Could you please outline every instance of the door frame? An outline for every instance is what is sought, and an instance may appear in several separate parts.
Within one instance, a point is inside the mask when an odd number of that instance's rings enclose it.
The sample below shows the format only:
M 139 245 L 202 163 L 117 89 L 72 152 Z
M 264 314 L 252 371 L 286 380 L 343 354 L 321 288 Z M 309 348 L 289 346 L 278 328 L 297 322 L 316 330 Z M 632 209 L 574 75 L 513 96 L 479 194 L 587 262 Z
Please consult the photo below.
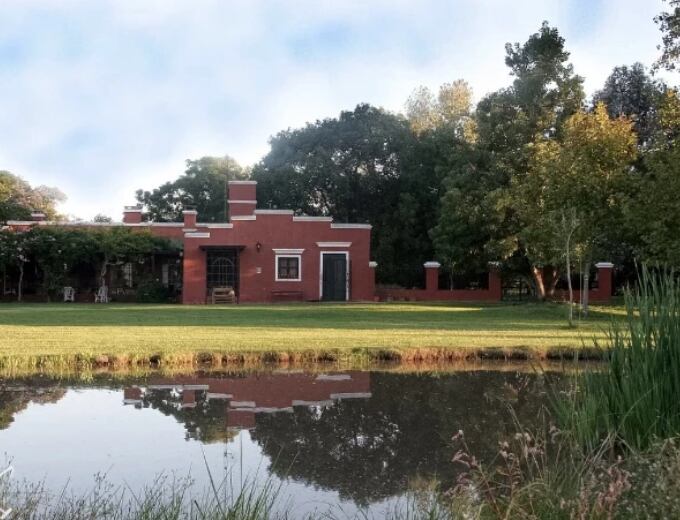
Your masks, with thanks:
M 319 257 L 320 261 L 319 268 L 320 275 L 319 280 L 319 300 L 322 301 L 323 299 L 323 259 L 324 255 L 328 255 L 332 254 L 339 255 L 344 255 L 346 260 L 346 268 L 345 279 L 346 277 L 345 290 L 346 294 L 345 301 L 350 301 L 350 272 L 349 251 L 343 250 L 345 251 L 320 251 L 320 255 Z

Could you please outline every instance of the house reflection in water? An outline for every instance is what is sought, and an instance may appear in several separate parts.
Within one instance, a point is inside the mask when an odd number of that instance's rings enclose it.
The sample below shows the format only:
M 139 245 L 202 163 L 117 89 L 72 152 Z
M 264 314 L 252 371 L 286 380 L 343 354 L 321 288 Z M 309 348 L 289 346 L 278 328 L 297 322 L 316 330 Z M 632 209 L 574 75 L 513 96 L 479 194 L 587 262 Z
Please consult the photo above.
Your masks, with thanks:
M 178 410 L 212 406 L 215 401 L 224 401 L 223 412 L 226 416 L 226 426 L 229 430 L 254 429 L 256 414 L 282 412 L 292 412 L 295 406 L 318 407 L 332 406 L 336 401 L 347 399 L 364 399 L 371 398 L 370 372 L 351 372 L 313 374 L 301 373 L 277 373 L 227 377 L 184 376 L 152 380 L 147 386 L 133 386 L 124 389 L 123 402 L 142 408 L 155 394 L 163 393 L 166 402 Z

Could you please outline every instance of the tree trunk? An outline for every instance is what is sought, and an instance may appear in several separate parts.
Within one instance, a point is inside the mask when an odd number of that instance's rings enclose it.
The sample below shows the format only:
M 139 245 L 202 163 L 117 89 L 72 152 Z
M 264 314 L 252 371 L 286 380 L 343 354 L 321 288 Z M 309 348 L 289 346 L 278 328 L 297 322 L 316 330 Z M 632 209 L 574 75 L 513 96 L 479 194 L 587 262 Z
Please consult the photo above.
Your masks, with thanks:
M 20 304 L 22 300 L 22 295 L 24 271 L 24 266 L 23 262 L 19 262 L 19 279 L 18 281 L 17 300 Z
M 586 319 L 588 317 L 589 309 L 589 284 L 590 266 L 590 262 L 588 259 L 583 266 L 583 280 L 582 299 L 582 303 L 583 315 Z
M 546 297 L 545 287 L 542 268 L 536 266 L 532 266 L 532 274 L 534 278 L 536 293 L 540 301 L 544 301 Z
M 571 234 L 569 234 L 567 238 L 566 247 L 566 260 L 567 278 L 569 298 L 569 316 L 568 318 L 570 328 L 573 326 L 573 290 L 571 277 L 570 254 L 570 242 Z
M 548 296 L 554 297 L 557 285 L 559 281 L 559 271 L 556 267 L 552 267 L 550 274 L 550 279 L 547 292 Z

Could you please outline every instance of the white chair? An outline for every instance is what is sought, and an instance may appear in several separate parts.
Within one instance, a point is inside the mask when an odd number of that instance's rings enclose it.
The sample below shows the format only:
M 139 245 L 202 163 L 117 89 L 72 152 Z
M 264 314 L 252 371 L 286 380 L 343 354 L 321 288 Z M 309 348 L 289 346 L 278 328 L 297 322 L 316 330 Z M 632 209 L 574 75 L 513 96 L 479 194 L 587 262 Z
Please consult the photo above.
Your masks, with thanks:
M 66 302 L 74 302 L 75 300 L 75 291 L 73 287 L 67 286 L 63 288 L 63 301 Z
M 107 286 L 103 285 L 102 286 L 98 288 L 97 292 L 95 293 L 95 297 L 94 302 L 97 303 L 108 303 L 109 301 L 108 294 L 108 290 Z

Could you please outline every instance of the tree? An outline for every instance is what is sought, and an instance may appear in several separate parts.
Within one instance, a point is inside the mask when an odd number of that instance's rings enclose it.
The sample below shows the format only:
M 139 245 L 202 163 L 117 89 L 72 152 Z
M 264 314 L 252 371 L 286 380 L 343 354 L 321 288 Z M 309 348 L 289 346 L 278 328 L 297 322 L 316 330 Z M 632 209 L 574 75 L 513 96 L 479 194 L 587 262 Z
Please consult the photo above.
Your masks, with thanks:
M 638 62 L 629 67 L 625 66 L 615 67 L 605 82 L 603 89 L 595 93 L 593 97 L 593 106 L 600 102 L 605 104 L 611 117 L 625 116 L 634 122 L 634 129 L 643 148 L 649 144 L 656 130 L 657 120 L 657 107 L 665 90 L 665 86 L 662 82 L 654 80 L 646 74 L 644 66 Z
M 658 48 L 663 51 L 661 56 L 654 65 L 654 70 L 658 70 L 662 68 L 671 71 L 676 69 L 680 55 L 680 0 L 666 0 L 672 10 L 661 13 L 654 19 L 662 33 L 662 43 Z
M 94 217 L 93 221 L 96 223 L 110 223 L 114 220 L 111 217 L 101 213 L 99 213 Z
M 420 134 L 426 131 L 432 131 L 445 125 L 450 126 L 455 130 L 456 137 L 473 143 L 476 138 L 476 133 L 474 121 L 472 114 L 472 90 L 466 81 L 460 79 L 441 85 L 436 99 L 427 87 L 423 86 L 416 88 L 406 102 L 406 114 L 415 133 Z
M 538 32 L 530 36 L 524 44 L 507 44 L 505 61 L 515 79 L 511 86 L 488 95 L 478 103 L 476 114 L 479 151 L 490 160 L 483 167 L 488 191 L 475 203 L 493 210 L 491 233 L 485 249 L 498 252 L 498 259 L 508 259 L 528 254 L 520 232 L 528 224 L 516 210 L 526 196 L 510 188 L 515 178 L 526 174 L 534 152 L 533 143 L 538 139 L 549 141 L 560 138 L 565 121 L 582 108 L 584 96 L 581 77 L 574 73 L 564 41 L 557 30 L 544 22 Z M 546 286 L 542 266 L 534 264 L 531 269 L 539 297 L 546 297 Z
M 15 269 L 18 271 L 17 294 L 17 301 L 21 303 L 23 294 L 23 282 L 25 265 L 29 260 L 28 246 L 25 233 L 16 233 L 10 230 L 4 230 L 0 229 L 0 266 L 5 272 L 9 269 Z
M 48 219 L 53 219 L 57 217 L 56 204 L 65 200 L 65 195 L 56 188 L 44 186 L 31 187 L 29 183 L 17 176 L 7 171 L 0 171 L 0 222 L 5 222 L 9 220 L 29 220 L 32 211 L 43 211 Z
M 427 220 L 420 220 L 426 208 L 422 200 L 426 199 L 436 206 L 437 195 L 432 200 L 431 189 L 439 188 L 436 182 L 430 184 L 430 177 L 419 177 L 416 173 L 427 170 L 421 163 L 430 159 L 416 152 L 417 141 L 405 118 L 362 103 L 352 111 L 342 111 L 338 118 L 327 119 L 308 124 L 304 128 L 282 131 L 271 139 L 271 150 L 254 169 L 252 176 L 258 183 L 258 199 L 263 206 L 274 208 L 289 208 L 300 214 L 333 216 L 339 222 L 372 223 L 373 248 L 379 265 L 378 277 L 401 272 L 400 263 L 406 261 L 410 270 L 413 257 L 410 253 L 415 243 L 422 243 L 421 236 L 427 241 Z M 417 233 L 404 224 L 403 217 L 416 226 Z
M 636 251 L 640 260 L 651 263 L 659 262 L 675 268 L 680 267 L 680 241 L 677 236 L 680 225 L 680 206 L 677 201 L 677 195 L 680 191 L 680 143 L 678 139 L 680 132 L 680 99 L 676 91 L 669 89 L 664 95 L 659 107 L 659 124 L 650 149 L 643 157 L 645 175 L 640 178 L 636 186 L 636 197 L 631 200 L 627 215 L 627 226 L 632 236 L 636 238 Z
M 173 182 L 168 182 L 151 191 L 138 190 L 135 197 L 144 207 L 144 216 L 145 220 L 162 221 L 182 221 L 182 211 L 187 208 L 192 208 L 197 210 L 200 220 L 208 222 L 218 222 L 227 220 L 227 181 L 247 178 L 248 172 L 229 156 L 223 157 L 204 157 L 197 160 L 187 160 L 185 173 Z
M 560 225 L 565 214 L 573 214 L 578 224 L 569 236 L 582 256 L 584 288 L 588 288 L 588 278 L 593 255 L 606 253 L 605 247 L 613 233 L 620 229 L 628 194 L 631 188 L 631 164 L 637 157 L 636 137 L 632 128 L 633 123 L 625 118 L 610 119 L 604 104 L 598 104 L 592 113 L 578 112 L 565 123 L 561 140 L 541 139 L 534 144 L 535 152 L 528 173 L 524 176 L 516 178 L 513 184 L 515 209 L 525 224 L 520 234 L 527 246 L 526 251 L 533 263 L 558 262 L 565 231 Z M 587 314 L 587 289 L 584 293 L 584 309 Z

